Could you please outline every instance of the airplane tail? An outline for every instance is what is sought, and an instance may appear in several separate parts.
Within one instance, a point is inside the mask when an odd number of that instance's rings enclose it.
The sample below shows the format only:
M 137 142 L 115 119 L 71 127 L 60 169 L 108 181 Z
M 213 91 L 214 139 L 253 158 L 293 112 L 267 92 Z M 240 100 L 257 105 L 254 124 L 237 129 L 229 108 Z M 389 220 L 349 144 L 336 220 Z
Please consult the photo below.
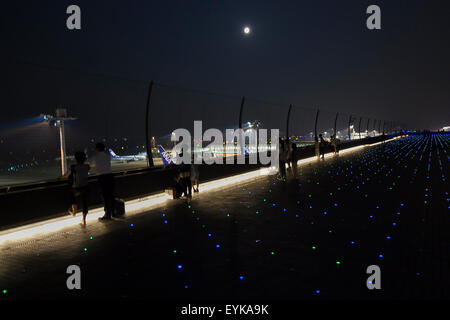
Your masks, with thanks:
M 113 158 L 118 158 L 118 156 L 111 150 L 113 149 L 108 149 L 109 153 L 112 159 Z
M 167 165 L 174 164 L 174 162 L 172 158 L 168 152 L 166 152 L 164 148 L 160 145 L 157 146 L 161 157 L 164 165 Z

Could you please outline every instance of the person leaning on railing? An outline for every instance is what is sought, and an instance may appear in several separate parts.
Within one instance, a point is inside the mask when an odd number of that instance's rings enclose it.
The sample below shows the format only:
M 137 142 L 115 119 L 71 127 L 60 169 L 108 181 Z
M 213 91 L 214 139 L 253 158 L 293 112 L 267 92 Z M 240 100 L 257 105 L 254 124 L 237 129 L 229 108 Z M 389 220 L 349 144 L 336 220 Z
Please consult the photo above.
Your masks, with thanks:
M 111 170 L 111 161 L 110 156 L 107 152 L 104 143 L 96 143 L 96 153 L 89 158 L 89 163 L 94 167 L 96 172 L 98 175 L 98 181 L 100 185 L 104 203 L 104 209 L 105 213 L 103 217 L 99 218 L 99 220 L 111 220 L 114 210 L 115 196 L 114 198 L 115 180 Z

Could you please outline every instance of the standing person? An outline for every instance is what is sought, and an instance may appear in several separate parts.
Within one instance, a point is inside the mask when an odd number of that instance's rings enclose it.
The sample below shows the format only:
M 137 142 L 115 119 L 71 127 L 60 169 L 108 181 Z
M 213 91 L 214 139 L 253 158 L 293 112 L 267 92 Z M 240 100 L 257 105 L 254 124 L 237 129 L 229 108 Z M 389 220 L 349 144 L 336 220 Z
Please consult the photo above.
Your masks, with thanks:
M 192 198 L 192 187 L 190 174 L 191 170 L 190 166 L 183 162 L 179 165 L 178 170 L 179 182 L 180 182 L 183 188 L 183 194 L 188 199 L 188 203 L 190 198 Z M 180 153 L 180 157 L 183 157 L 183 153 Z
M 338 154 L 337 153 L 337 140 L 335 134 L 334 134 L 331 136 L 330 143 L 333 149 L 334 155 Z
M 106 151 L 105 145 L 102 143 L 96 143 L 96 152 L 89 160 L 92 166 L 96 168 L 96 172 L 98 175 L 98 181 L 100 185 L 104 203 L 104 209 L 105 213 L 103 217 L 99 218 L 99 220 L 110 220 L 112 217 L 114 209 L 114 201 L 115 203 L 114 194 L 115 182 L 114 177 L 111 170 L 111 164 L 110 155 Z
M 199 175 L 198 164 L 195 164 L 194 161 L 194 155 L 192 158 L 192 162 L 190 168 L 190 174 L 191 184 L 193 188 L 193 191 L 198 193 L 199 191 Z
M 286 178 L 286 153 L 284 141 L 280 138 L 279 143 L 279 165 L 280 175 L 282 179 Z
M 341 140 L 335 137 L 336 153 L 339 154 Z
M 291 163 L 291 167 L 294 178 L 298 177 L 297 176 L 297 147 L 296 143 L 292 143 L 291 148 L 291 154 L 290 159 Z
M 76 152 L 74 156 L 76 160 L 76 164 L 71 166 L 70 168 L 61 178 L 69 177 L 71 188 L 71 207 L 69 210 L 69 214 L 75 215 L 77 211 L 77 204 L 78 200 L 81 200 L 83 217 L 82 220 L 83 224 L 86 225 L 86 217 L 88 213 L 88 197 L 89 193 L 88 180 L 88 173 L 91 167 L 87 164 L 85 164 L 86 158 L 86 154 L 83 152 Z
M 323 137 L 322 134 L 319 134 L 319 138 L 320 140 L 319 144 L 320 156 L 323 160 L 324 158 L 325 150 L 326 146 L 326 142 Z

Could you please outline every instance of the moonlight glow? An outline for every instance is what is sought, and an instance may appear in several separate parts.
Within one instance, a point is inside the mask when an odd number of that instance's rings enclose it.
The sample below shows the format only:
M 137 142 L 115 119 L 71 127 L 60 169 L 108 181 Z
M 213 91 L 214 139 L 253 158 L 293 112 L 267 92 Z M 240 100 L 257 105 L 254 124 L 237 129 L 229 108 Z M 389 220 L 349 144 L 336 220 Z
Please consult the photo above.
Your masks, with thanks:
M 251 31 L 249 27 L 244 27 L 243 31 L 245 35 L 246 34 L 250 34 Z

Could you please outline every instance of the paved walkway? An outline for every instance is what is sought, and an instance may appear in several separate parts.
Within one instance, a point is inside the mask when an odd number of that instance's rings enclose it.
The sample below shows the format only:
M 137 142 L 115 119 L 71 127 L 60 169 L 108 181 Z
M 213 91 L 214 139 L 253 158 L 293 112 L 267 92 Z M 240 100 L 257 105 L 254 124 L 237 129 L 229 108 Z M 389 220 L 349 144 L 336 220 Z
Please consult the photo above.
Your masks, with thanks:
M 274 176 L 266 176 L 240 185 L 196 195 L 190 205 L 183 200 L 171 200 L 165 205 L 141 214 L 105 223 L 93 222 L 86 227 L 76 226 L 25 240 L 10 241 L 0 245 L 0 283 L 1 299 L 92 298 L 199 299 L 272 299 L 285 300 L 308 299 L 362 299 L 449 298 L 450 221 L 447 177 L 449 136 L 435 136 L 430 138 L 410 137 L 298 168 L 298 178 L 281 181 Z M 76 264 L 81 267 L 82 289 L 69 291 L 66 286 L 66 267 Z M 370 264 L 381 267 L 381 290 L 368 290 L 366 269 Z

